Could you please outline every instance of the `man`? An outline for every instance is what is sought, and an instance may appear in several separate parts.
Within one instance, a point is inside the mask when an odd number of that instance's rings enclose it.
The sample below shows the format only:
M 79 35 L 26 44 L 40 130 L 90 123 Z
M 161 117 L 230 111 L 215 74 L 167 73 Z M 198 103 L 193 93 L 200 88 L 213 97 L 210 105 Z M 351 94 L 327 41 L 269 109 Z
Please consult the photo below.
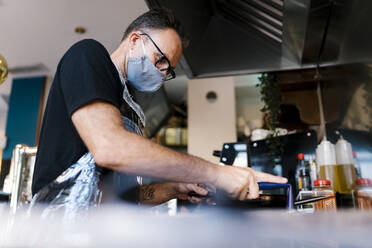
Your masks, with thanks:
M 42 127 L 34 174 L 33 189 L 37 201 L 51 202 L 57 204 L 68 202 L 92 201 L 97 202 L 101 192 L 109 192 L 113 189 L 117 190 L 121 198 L 135 198 L 142 203 L 157 204 L 175 197 L 187 199 L 189 191 L 205 196 L 208 192 L 196 183 L 212 185 L 227 192 L 233 197 L 241 200 L 258 197 L 258 181 L 285 183 L 287 179 L 259 172 L 249 168 L 245 169 L 219 166 L 197 157 L 178 153 L 154 143 L 142 137 L 139 126 L 145 125 L 143 112 L 132 96 L 133 91 L 153 92 L 160 88 L 163 82 L 175 77 L 174 68 L 181 58 L 182 48 L 180 25 L 171 12 L 162 9 L 148 11 L 132 22 L 125 32 L 122 42 L 110 56 L 102 45 L 93 40 L 83 40 L 71 47 L 60 61 L 49 96 Z M 139 191 L 134 190 L 140 185 L 140 180 L 135 175 L 155 177 L 169 180 L 169 183 L 141 186 Z M 109 190 L 101 190 L 99 185 L 107 171 L 117 171 L 108 180 L 116 182 Z M 62 196 L 66 198 L 52 200 Z

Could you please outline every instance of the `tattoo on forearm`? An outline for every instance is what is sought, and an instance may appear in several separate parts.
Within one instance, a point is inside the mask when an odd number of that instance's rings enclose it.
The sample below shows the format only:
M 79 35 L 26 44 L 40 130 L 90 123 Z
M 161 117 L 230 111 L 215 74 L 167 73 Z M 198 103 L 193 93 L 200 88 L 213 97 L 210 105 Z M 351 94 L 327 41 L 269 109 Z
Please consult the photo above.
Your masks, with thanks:
M 153 199 L 154 197 L 155 188 L 152 186 L 142 186 L 140 189 L 140 199 L 141 203 L 143 201 L 148 201 Z

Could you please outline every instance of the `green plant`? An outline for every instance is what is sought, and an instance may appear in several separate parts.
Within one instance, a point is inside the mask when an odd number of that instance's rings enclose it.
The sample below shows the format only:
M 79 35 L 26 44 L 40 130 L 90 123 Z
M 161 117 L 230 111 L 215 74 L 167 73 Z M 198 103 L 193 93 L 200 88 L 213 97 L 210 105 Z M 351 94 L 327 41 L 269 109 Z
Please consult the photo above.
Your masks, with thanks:
M 264 124 L 264 128 L 270 130 L 271 132 L 266 139 L 266 144 L 269 150 L 269 154 L 273 161 L 279 156 L 283 153 L 283 146 L 279 138 L 278 134 L 276 130 L 279 126 L 279 120 L 281 100 L 281 96 L 280 91 L 276 77 L 272 74 L 267 73 L 263 73 L 259 78 L 260 83 L 255 86 L 260 89 L 261 99 L 264 103 L 264 107 L 260 110 L 263 114 Z

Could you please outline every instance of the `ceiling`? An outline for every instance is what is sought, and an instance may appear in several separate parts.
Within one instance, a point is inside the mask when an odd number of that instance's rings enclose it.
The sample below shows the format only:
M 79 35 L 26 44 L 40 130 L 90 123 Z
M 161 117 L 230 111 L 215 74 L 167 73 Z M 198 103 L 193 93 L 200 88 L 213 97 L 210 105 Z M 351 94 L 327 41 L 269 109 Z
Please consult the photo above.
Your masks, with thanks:
M 20 73 L 30 75 L 41 74 L 53 76 L 59 60 L 67 49 L 74 43 L 85 38 L 93 38 L 99 41 L 107 48 L 109 52 L 113 51 L 119 44 L 123 33 L 125 29 L 133 19 L 148 9 L 144 1 L 133 0 L 33 0 L 0 0 L 0 21 L 1 25 L 0 44 L 0 52 L 6 59 L 10 68 L 13 69 L 23 67 L 33 67 L 37 66 L 38 69 Z M 10 75 L 10 77 L 4 84 L 0 86 L 0 95 L 4 95 L 9 94 L 9 82 L 11 77 L 16 75 Z M 86 30 L 86 34 L 75 34 L 74 29 L 78 26 L 83 26 Z M 0 107 L 4 105 L 0 103 Z
M 181 65 L 189 78 L 197 78 L 221 76 L 233 76 L 254 73 L 294 70 L 344 64 L 349 63 L 369 63 L 372 59 L 372 51 L 370 47 L 372 40 L 372 26 L 370 10 L 372 6 L 372 1 L 360 0 L 213 0 L 206 1 L 194 0 L 183 1 L 165 0 L 146 0 L 151 8 L 164 7 L 171 9 L 180 20 L 190 41 L 190 45 L 184 51 Z

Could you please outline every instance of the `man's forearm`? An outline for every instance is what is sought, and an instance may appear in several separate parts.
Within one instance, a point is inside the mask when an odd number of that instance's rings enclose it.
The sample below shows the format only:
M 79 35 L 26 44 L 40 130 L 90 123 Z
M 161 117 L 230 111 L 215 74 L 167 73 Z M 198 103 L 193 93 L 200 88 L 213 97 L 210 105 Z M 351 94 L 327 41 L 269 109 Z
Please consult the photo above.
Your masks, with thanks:
M 105 153 L 106 154 L 105 165 L 114 169 L 127 173 L 131 173 L 139 175 L 162 178 L 167 180 L 194 183 L 215 183 L 217 175 L 218 165 L 215 165 L 197 157 L 179 153 L 154 143 L 142 137 L 124 130 L 117 135 L 112 143 L 108 148 Z

